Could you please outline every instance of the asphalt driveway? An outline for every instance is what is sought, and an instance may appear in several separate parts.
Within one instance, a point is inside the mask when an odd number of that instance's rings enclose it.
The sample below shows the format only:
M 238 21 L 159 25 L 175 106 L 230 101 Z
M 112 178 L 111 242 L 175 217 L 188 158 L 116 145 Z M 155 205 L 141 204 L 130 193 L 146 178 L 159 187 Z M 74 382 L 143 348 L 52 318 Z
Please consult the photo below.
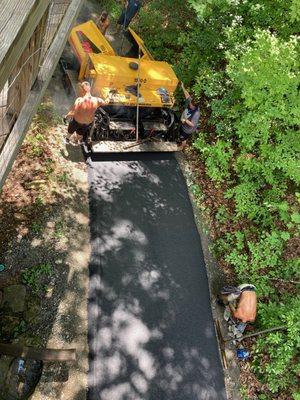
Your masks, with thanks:
M 89 163 L 91 246 L 89 304 L 89 343 L 90 349 L 89 400 L 226 400 L 223 374 L 217 346 L 211 311 L 206 273 L 199 235 L 196 226 L 185 182 L 176 159 L 172 154 L 154 154 L 112 155 L 100 156 Z

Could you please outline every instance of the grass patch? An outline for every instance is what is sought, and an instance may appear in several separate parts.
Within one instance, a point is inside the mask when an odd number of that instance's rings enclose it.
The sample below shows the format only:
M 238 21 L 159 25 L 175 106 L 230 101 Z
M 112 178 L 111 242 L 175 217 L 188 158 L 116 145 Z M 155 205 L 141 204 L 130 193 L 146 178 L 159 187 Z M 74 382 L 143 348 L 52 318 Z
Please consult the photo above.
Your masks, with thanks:
M 30 287 L 32 291 L 36 294 L 41 294 L 39 293 L 44 292 L 47 290 L 48 286 L 45 282 L 52 272 L 52 268 L 50 264 L 46 263 L 47 264 L 42 264 L 28 269 L 23 272 L 22 273 L 21 279 L 23 283 Z

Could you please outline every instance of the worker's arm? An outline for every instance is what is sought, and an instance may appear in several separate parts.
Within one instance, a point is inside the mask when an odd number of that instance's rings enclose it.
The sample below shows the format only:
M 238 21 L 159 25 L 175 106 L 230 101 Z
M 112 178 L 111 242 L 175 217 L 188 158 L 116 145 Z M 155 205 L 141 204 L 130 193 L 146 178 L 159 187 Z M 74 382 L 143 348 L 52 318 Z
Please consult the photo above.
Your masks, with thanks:
M 184 86 L 183 82 L 181 82 L 181 87 L 183 91 L 185 98 L 187 99 L 191 97 L 189 93 Z
M 190 126 L 190 127 L 194 127 L 195 126 L 193 122 L 187 119 L 184 119 L 182 122 Z
M 109 100 L 108 99 L 104 100 L 102 98 L 98 97 L 97 99 L 98 107 L 100 107 L 104 105 L 108 104 Z
M 231 312 L 232 316 L 235 316 L 236 310 L 236 308 L 230 303 L 229 302 L 228 306 Z

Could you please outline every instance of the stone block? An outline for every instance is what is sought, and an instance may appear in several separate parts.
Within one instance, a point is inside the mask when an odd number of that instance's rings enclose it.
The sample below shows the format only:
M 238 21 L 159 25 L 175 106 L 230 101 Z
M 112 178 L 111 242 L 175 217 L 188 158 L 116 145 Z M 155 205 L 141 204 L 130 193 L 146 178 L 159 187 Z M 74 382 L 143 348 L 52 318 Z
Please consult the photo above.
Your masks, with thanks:
M 6 377 L 9 370 L 10 365 L 13 359 L 12 357 L 4 356 L 0 356 L 0 388 L 2 388 L 4 386 Z
M 9 306 L 9 307 L 13 313 L 17 313 L 22 312 L 24 311 L 25 305 L 26 289 L 24 285 L 12 285 L 5 288 L 4 287 L 3 294 L 3 298 L 2 302 L 4 306 L 5 305 Z

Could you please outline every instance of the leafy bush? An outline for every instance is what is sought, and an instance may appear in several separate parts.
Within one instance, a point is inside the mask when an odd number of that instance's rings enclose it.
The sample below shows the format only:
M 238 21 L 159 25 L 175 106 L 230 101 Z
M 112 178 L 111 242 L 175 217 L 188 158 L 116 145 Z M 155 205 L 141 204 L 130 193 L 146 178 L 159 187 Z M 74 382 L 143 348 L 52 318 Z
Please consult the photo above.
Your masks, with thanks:
M 288 296 L 280 304 L 272 302 L 260 305 L 259 312 L 259 319 L 262 327 L 267 328 L 285 325 L 287 329 L 268 334 L 267 336 L 259 338 L 257 342 L 256 353 L 254 359 L 254 369 L 260 375 L 262 380 L 267 383 L 270 390 L 274 393 L 287 389 L 291 386 L 297 386 L 297 374 L 300 368 L 300 362 L 298 356 L 298 351 L 300 347 L 300 298 Z M 267 355 L 268 360 L 262 367 L 261 358 L 262 353 Z
M 203 155 L 206 161 L 207 173 L 212 180 L 219 182 L 223 181 L 230 176 L 229 170 L 230 166 L 230 161 L 233 155 L 233 151 L 231 147 L 230 143 L 226 142 L 222 140 L 217 140 L 214 145 L 205 145 L 203 139 L 201 140 L 199 136 L 194 143 L 194 147 L 200 151 Z

